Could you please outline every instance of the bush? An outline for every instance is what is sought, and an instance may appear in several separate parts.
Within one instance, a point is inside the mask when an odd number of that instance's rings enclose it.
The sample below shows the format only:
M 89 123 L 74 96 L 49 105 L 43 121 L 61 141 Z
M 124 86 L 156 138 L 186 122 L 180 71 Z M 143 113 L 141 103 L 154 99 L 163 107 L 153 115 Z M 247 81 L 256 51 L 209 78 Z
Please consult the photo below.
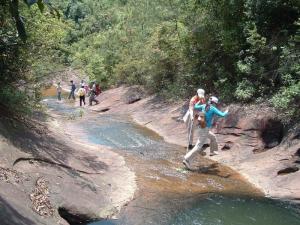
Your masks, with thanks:
M 14 112 L 19 112 L 26 113 L 30 112 L 30 106 L 28 103 L 28 97 L 25 92 L 18 90 L 15 88 L 11 86 L 5 86 L 0 89 L 0 101 L 2 105 L 5 105 L 8 110 Z
M 277 94 L 272 97 L 271 102 L 275 107 L 280 109 L 283 110 L 294 110 L 299 112 L 300 108 L 299 109 L 300 101 L 300 82 L 299 82 L 287 87 L 285 87 L 280 90 Z
M 243 101 L 247 101 L 251 100 L 251 99 L 254 95 L 255 91 L 256 91 L 252 83 L 247 80 L 242 80 L 244 81 L 239 82 L 235 91 L 235 94 L 234 94 L 237 99 Z

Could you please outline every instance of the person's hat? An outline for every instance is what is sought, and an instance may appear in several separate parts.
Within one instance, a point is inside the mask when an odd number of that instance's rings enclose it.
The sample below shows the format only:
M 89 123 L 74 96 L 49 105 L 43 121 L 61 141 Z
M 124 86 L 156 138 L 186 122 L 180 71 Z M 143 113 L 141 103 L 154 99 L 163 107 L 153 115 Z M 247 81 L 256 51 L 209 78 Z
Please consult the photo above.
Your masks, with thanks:
M 197 92 L 198 96 L 204 98 L 205 92 L 203 89 L 198 89 Z
M 209 98 L 209 101 L 212 103 L 218 104 L 218 100 L 219 101 L 217 97 L 213 96 Z

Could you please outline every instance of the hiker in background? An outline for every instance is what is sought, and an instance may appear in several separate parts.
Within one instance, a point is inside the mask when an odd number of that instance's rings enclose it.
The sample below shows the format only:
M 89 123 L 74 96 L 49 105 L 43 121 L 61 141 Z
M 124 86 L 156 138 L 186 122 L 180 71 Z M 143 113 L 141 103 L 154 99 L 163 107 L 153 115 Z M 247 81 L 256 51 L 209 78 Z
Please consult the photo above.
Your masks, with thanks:
M 57 97 L 60 102 L 61 100 L 61 96 L 62 88 L 60 82 L 58 82 L 57 86 L 56 90 L 57 88 Z
M 72 96 L 73 100 L 75 100 L 75 93 L 76 87 L 73 81 L 73 80 L 70 81 L 71 85 L 71 88 L 70 93 L 68 98 L 69 100 Z
M 80 87 L 85 86 L 84 80 L 81 80 L 80 85 Z
M 96 98 L 96 96 L 97 90 L 95 81 L 92 82 L 92 87 L 90 91 L 89 101 L 89 105 L 92 106 L 92 102 L 96 102 L 96 104 L 99 104 L 99 102 Z
M 194 107 L 197 103 L 201 104 L 205 104 L 205 91 L 202 89 L 198 89 L 196 95 L 192 97 L 189 103 L 189 108 L 184 117 L 183 118 L 183 119 L 187 126 L 188 136 L 188 145 L 187 150 L 189 150 L 193 148 L 193 139 L 195 127 L 197 123 L 198 114 L 196 113 L 199 112 L 195 110 Z
M 77 93 L 78 97 L 79 95 L 80 101 L 80 106 L 82 106 L 82 102 L 83 102 L 85 106 L 85 99 L 86 91 L 83 85 L 79 88 L 79 89 Z
M 102 92 L 99 84 L 96 84 L 96 96 L 100 95 L 101 91 Z
M 86 92 L 87 95 L 90 91 L 89 85 L 86 83 L 85 85 L 84 83 L 84 87 Z
M 199 133 L 199 137 L 196 144 L 192 150 L 187 153 L 184 157 L 183 164 L 184 164 L 186 168 L 190 169 L 190 162 L 193 158 L 196 152 L 201 150 L 203 145 L 205 144 L 207 138 L 210 139 L 210 154 L 211 156 L 219 154 L 218 153 L 218 147 L 217 143 L 216 136 L 210 129 L 212 128 L 213 118 L 216 115 L 222 117 L 224 117 L 228 115 L 228 109 L 224 112 L 221 111 L 217 109 L 218 100 L 219 99 L 213 96 L 211 96 L 207 104 L 196 104 L 194 108 L 196 110 L 199 112 L 199 116 L 197 120 L 198 125 L 197 126 L 197 130 Z

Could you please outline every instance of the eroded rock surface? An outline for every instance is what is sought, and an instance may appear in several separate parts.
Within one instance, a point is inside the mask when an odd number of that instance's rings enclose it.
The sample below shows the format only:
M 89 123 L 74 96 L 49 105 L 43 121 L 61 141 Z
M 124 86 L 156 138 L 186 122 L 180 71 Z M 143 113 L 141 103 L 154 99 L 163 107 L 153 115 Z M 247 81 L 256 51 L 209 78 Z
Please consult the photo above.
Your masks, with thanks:
M 64 128 L 64 122 L 53 119 L 48 120 L 48 127 L 36 122 L 25 126 L 18 122 L 1 117 L 0 124 L 0 215 L 1 225 L 30 225 L 39 224 L 52 225 L 56 224 L 65 225 L 69 224 L 70 216 L 61 212 L 64 208 L 74 216 L 71 224 L 83 222 L 82 218 L 89 220 L 111 217 L 120 210 L 122 206 L 132 198 L 136 187 L 134 173 L 127 168 L 123 157 L 107 149 L 73 140 L 66 132 Z
M 233 168 L 242 174 L 251 182 L 261 189 L 269 196 L 296 200 L 300 198 L 300 171 L 278 175 L 278 171 L 291 167 L 299 167 L 299 157 L 296 152 L 300 148 L 299 127 L 285 134 L 283 125 L 276 118 L 276 114 L 274 110 L 265 105 L 256 105 L 248 106 L 230 105 L 230 116 L 225 120 L 220 118 L 214 130 L 218 137 L 220 154 L 211 158 Z M 186 147 L 187 141 L 186 129 L 181 119 L 187 108 L 187 101 L 167 103 L 160 100 L 155 97 L 151 96 L 129 105 L 122 101 L 122 97 L 128 92 L 129 88 L 120 87 L 103 92 L 99 97 L 101 104 L 92 109 L 97 111 L 97 108 L 110 108 L 109 113 L 123 113 L 131 115 L 135 121 L 157 132 L 168 142 L 181 145 Z M 183 149 L 182 156 L 185 153 Z

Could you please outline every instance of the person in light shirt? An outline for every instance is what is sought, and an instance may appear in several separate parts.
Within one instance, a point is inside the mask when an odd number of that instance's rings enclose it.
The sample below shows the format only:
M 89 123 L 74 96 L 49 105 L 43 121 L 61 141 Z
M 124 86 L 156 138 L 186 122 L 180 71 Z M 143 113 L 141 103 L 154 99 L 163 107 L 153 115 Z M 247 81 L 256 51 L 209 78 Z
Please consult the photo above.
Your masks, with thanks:
M 198 125 L 197 126 L 198 136 L 199 136 L 196 144 L 192 150 L 187 153 L 184 157 L 183 163 L 187 169 L 190 169 L 190 163 L 194 157 L 196 152 L 200 151 L 205 143 L 207 138 L 210 140 L 210 154 L 211 156 L 219 154 L 218 153 L 218 146 L 216 138 L 216 135 L 210 130 L 212 127 L 213 123 L 213 119 L 215 115 L 222 117 L 226 117 L 228 114 L 228 108 L 225 112 L 220 111 L 217 107 L 218 102 L 218 98 L 213 96 L 211 96 L 207 104 L 198 104 L 200 103 L 195 104 L 194 109 L 198 111 L 199 115 L 198 119 L 197 120 Z
M 197 92 L 197 94 L 191 98 L 189 104 L 189 108 L 184 117 L 183 118 L 184 121 L 187 125 L 188 141 L 188 145 L 187 150 L 188 150 L 192 149 L 193 145 L 193 140 L 194 132 L 196 124 L 196 121 L 198 117 L 197 111 L 195 111 L 194 107 L 197 103 L 204 104 L 205 102 L 205 91 L 202 89 L 198 89 Z

